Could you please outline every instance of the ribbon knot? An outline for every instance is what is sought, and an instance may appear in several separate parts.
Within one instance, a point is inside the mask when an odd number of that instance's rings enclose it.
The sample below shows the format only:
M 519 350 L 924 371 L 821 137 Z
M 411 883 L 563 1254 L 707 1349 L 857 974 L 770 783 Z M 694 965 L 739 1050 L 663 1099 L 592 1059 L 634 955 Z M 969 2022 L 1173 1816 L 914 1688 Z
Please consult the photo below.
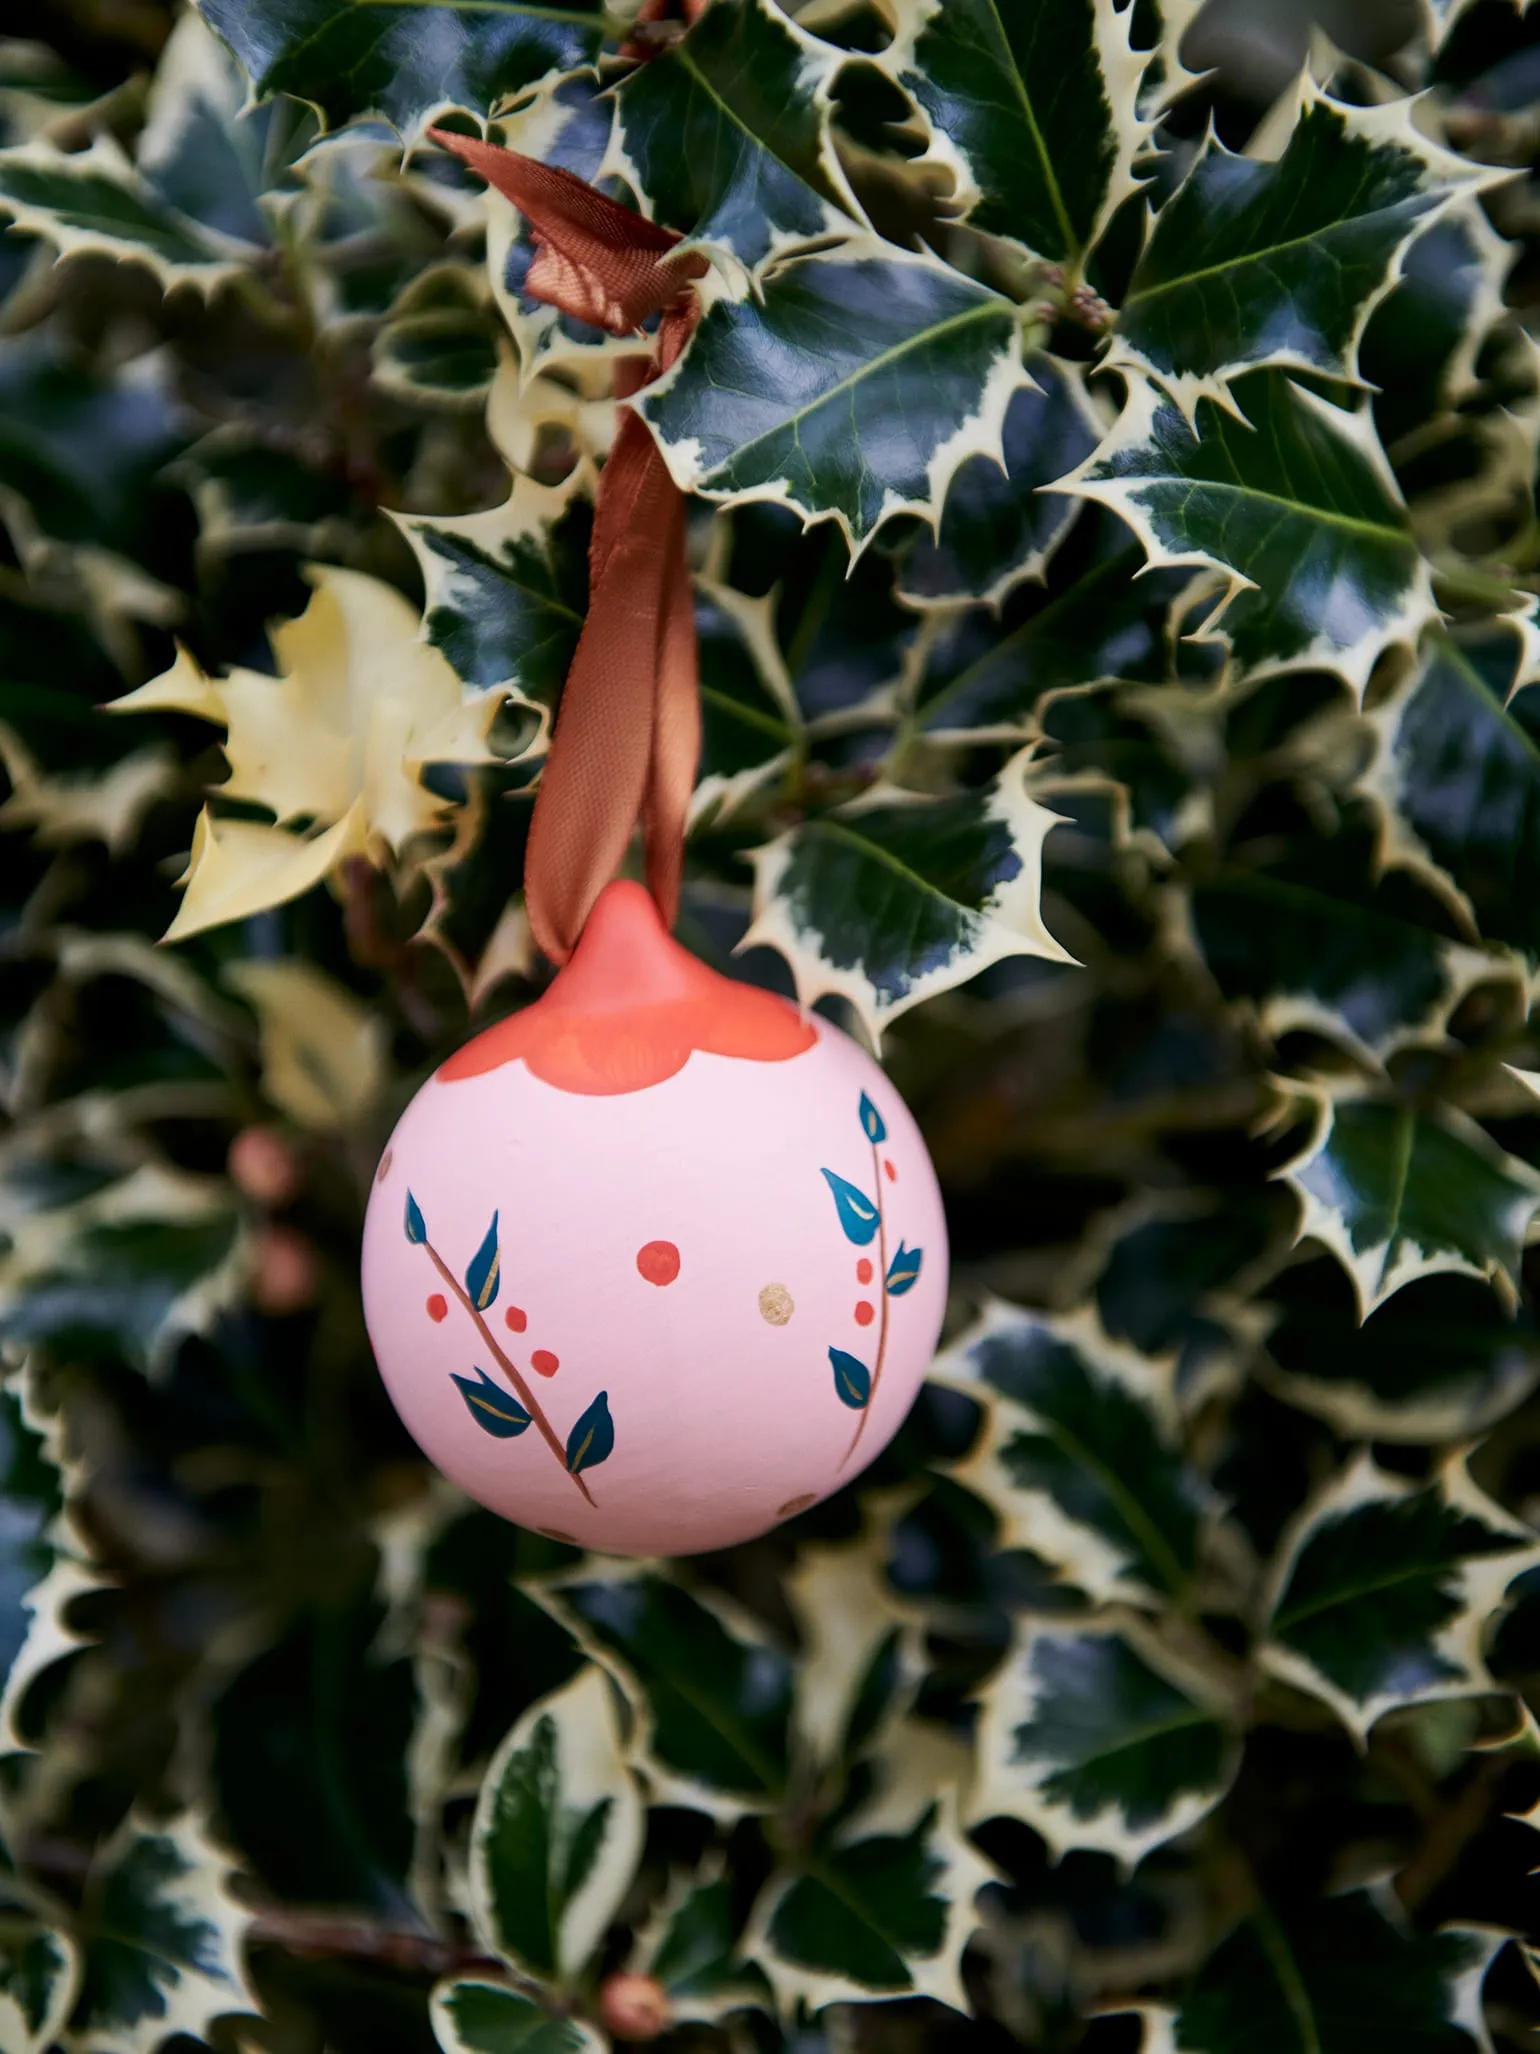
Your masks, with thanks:
M 537 797 L 526 859 L 526 899 L 533 937 L 551 961 L 566 963 L 598 895 L 619 869 L 636 825 L 644 831 L 647 887 L 669 927 L 677 915 L 686 823 L 700 749 L 698 657 L 691 582 L 685 544 L 685 502 L 641 417 L 627 405 L 600 481 L 590 550 L 590 606 L 567 679 Z M 527 222 L 538 249 L 524 289 L 575 318 L 646 345 L 643 324 L 660 316 L 652 345 L 616 373 L 617 396 L 627 399 L 675 362 L 700 315 L 693 284 L 709 267 L 701 255 L 676 250 L 679 238 L 557 167 L 437 128 L 429 132 L 513 202 Z

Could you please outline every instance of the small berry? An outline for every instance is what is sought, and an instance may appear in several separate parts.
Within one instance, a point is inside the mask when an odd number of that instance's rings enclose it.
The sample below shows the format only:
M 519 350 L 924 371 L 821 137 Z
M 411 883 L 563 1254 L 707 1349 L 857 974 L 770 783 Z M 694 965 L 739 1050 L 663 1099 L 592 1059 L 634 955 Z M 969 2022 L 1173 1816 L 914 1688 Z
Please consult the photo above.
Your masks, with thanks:
M 633 2041 L 649 2041 L 661 2035 L 672 2024 L 673 2012 L 666 1992 L 654 1978 L 636 1972 L 619 1972 L 607 1978 L 599 1990 L 599 2011 L 606 2028 L 618 2038 Z

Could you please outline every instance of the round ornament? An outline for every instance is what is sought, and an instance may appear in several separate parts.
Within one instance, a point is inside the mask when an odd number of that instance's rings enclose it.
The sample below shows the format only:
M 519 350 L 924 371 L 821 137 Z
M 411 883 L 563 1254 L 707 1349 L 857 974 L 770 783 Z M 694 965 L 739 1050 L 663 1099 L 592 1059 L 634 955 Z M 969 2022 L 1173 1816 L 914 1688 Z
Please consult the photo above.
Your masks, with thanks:
M 540 1001 L 470 1041 L 438 1070 L 408 1106 L 380 1162 L 364 1228 L 363 1293 L 369 1333 L 386 1386 L 409 1432 L 438 1467 L 491 1510 L 554 1537 L 621 1554 L 680 1554 L 724 1547 L 757 1535 L 843 1486 L 883 1448 L 907 1414 L 940 1333 L 947 1283 L 945 1223 L 934 1173 L 916 1124 L 880 1069 L 849 1036 L 773 995 L 719 976 L 671 940 L 647 891 L 618 881 L 600 895 L 570 959 Z

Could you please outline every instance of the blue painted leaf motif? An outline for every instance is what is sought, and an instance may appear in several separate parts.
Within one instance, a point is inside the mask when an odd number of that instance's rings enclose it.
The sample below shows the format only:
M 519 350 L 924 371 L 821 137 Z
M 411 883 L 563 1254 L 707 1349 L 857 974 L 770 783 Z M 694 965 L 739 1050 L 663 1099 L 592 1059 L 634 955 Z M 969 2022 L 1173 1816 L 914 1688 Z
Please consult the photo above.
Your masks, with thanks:
M 841 1225 L 847 1238 L 856 1245 L 867 1245 L 875 1238 L 880 1222 L 879 1209 L 855 1186 L 825 1167 L 821 1172 L 833 1193 Z
M 919 1278 L 922 1262 L 922 1250 L 909 1250 L 902 1242 L 890 1264 L 886 1278 L 886 1287 L 889 1294 L 895 1296 L 902 1295 L 910 1290 Z
M 500 1279 L 500 1255 L 498 1239 L 498 1213 L 494 1212 L 491 1224 L 483 1241 L 466 1273 L 467 1292 L 478 1311 L 485 1311 L 497 1298 Z
M 475 1372 L 480 1382 L 452 1373 L 452 1379 L 461 1392 L 474 1420 L 486 1432 L 496 1438 L 511 1438 L 523 1433 L 531 1422 L 531 1415 L 513 1396 L 496 1385 L 479 1366 Z
M 607 1392 L 601 1391 L 576 1422 L 567 1441 L 565 1466 L 575 1475 L 606 1460 L 612 1452 L 614 1444 L 614 1428 L 607 1401 Z
M 405 1230 L 408 1241 L 413 1244 L 424 1244 L 427 1238 L 427 1231 L 423 1215 L 413 1195 L 408 1191 L 406 1199 L 405 1214 Z
M 860 1119 L 869 1140 L 877 1144 L 886 1139 L 887 1133 L 886 1125 L 872 1100 L 864 1091 L 860 1100 Z
M 871 1384 L 870 1372 L 857 1358 L 842 1350 L 832 1347 L 828 1350 L 833 1371 L 836 1392 L 841 1401 L 851 1409 L 863 1410 L 869 1401 Z

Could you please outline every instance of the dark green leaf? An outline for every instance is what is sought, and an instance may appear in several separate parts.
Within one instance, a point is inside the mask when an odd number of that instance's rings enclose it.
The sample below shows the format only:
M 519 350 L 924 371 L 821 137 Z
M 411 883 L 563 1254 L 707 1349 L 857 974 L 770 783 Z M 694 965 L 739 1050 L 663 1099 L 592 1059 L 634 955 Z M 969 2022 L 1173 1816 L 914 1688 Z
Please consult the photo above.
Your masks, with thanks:
M 655 220 L 727 252 L 751 269 L 789 248 L 851 229 L 861 216 L 829 139 L 830 81 L 844 54 L 803 31 L 769 0 L 715 0 L 680 43 L 630 73 L 615 93 L 620 147 Z
M 86 252 L 148 264 L 164 284 L 192 284 L 207 289 L 235 274 L 249 252 L 240 244 L 179 215 L 135 171 L 110 139 L 102 136 L 86 151 L 69 156 L 42 142 L 0 151 L 0 206 L 18 232 L 41 236 L 62 256 Z
M 204 16 L 232 47 L 260 96 L 284 92 L 314 105 L 333 128 L 370 113 L 384 113 L 407 137 L 415 137 L 442 108 L 463 107 L 482 115 L 549 76 L 592 61 L 598 54 L 602 30 L 599 9 L 585 0 L 550 6 L 539 0 L 474 0 L 451 11 L 438 5 L 369 4 L 369 0 L 199 0 Z
M 1236 1928 L 1204 1964 L 1168 2031 L 1146 2050 L 1181 2049 L 1183 2054 L 1474 2054 L 1482 2042 L 1468 2029 L 1479 2015 L 1478 1987 L 1496 1945 L 1493 1937 L 1474 1933 L 1413 1933 L 1386 1920 L 1366 1892 L 1357 1892 L 1279 1914 L 1264 1909 Z
M 1132 188 L 1131 163 L 1144 135 L 1132 104 L 1142 66 L 1128 48 L 1129 14 L 1088 0 L 946 0 L 946 5 L 927 9 L 909 2 L 901 11 L 903 30 L 887 60 L 920 107 L 937 139 L 932 153 L 955 173 L 966 218 L 982 232 L 1010 237 L 1037 255 L 1070 266 L 1084 254 L 1106 216 Z
M 1307 89 L 1306 103 L 1281 158 L 1267 163 L 1232 154 L 1211 134 L 1181 188 L 1161 207 L 1118 319 L 1115 359 L 1148 366 L 1160 379 L 1199 391 L 1260 363 L 1288 364 L 1348 378 L 1356 375 L 1356 341 L 1370 309 L 1390 279 L 1398 252 L 1430 211 L 1445 202 L 1470 176 L 1463 162 L 1432 146 L 1413 126 L 1406 100 L 1370 109 L 1349 108 Z
M 1101 433 L 1074 367 L 1038 353 L 1026 359 L 1035 384 L 1019 388 L 1010 401 L 1003 432 L 1003 468 L 990 454 L 971 457 L 957 472 L 948 489 L 937 538 L 921 535 L 903 563 L 899 585 L 907 598 L 928 605 L 974 599 L 997 604 L 1016 583 L 1041 575 L 1074 516 L 1074 501 L 1047 489 L 1089 456 Z
M 1002 1815 L 1022 1819 L 1042 1835 L 1055 1852 L 1084 1847 L 1104 1850 L 1130 1866 L 1156 1845 L 1189 1829 L 1218 1802 L 1233 1775 L 1236 1749 L 1221 1715 L 1152 1665 L 1153 1647 L 1135 1647 L 1126 1632 L 1035 1623 L 1019 1627 L 1005 1667 L 986 1692 L 979 1738 L 979 1780 L 971 1805 L 976 1820 Z
M 754 495 L 783 499 L 809 518 L 831 514 L 858 545 L 892 512 L 938 512 L 951 475 L 967 455 L 997 449 L 1007 404 L 1022 375 L 1016 310 L 1000 296 L 931 260 L 884 254 L 865 241 L 846 251 L 791 261 L 767 278 L 762 297 L 714 303 L 676 369 L 649 389 L 640 403 L 680 484 L 728 504 Z
M 1427 1109 L 1366 1098 L 1341 1098 L 1328 1105 L 1312 1149 L 1287 1172 L 1306 1202 L 1300 1232 L 1322 1240 L 1352 1276 L 1365 1315 L 1407 1282 L 1435 1271 L 1459 1270 L 1516 1281 L 1525 1230 L 1540 1201 L 1540 1180 L 1526 1165 L 1504 1155 L 1474 1122 L 1450 1109 Z
M 1481 1630 L 1507 1583 L 1534 1562 L 1535 1540 L 1480 1492 L 1459 1464 L 1447 1465 L 1435 1483 L 1414 1490 L 1381 1473 L 1366 1456 L 1341 1476 L 1303 1521 L 1286 1554 L 1269 1625 L 1266 1660 L 1281 1676 L 1327 1701 L 1356 1733 L 1363 1735 L 1380 1715 L 1397 1706 L 1491 1687 L 1480 1653 Z
M 908 1960 L 938 1954 L 947 1929 L 947 1903 L 936 1891 L 946 1865 L 928 1843 L 937 1815 L 932 1807 L 905 1836 L 880 1835 L 823 1853 L 778 1899 L 768 1927 L 768 1939 L 780 1956 L 806 1969 L 838 1975 L 864 1991 L 905 1992 L 915 1987 Z
M 0 2034 L 9 2054 L 45 2054 L 57 2041 L 73 2007 L 80 1977 L 80 1963 L 76 1946 L 68 1934 L 41 1925 L 27 1928 L 13 1915 L 7 1920 L 11 1929 L 0 1941 Z
M 647 1713 L 649 1772 L 687 1801 L 714 1810 L 760 1809 L 776 1801 L 786 1782 L 793 1665 L 765 1640 L 741 1638 L 714 1610 L 680 1586 L 653 1573 L 635 1577 L 565 1586 L 554 1596 L 554 1607 L 600 1654 L 618 1663 L 635 1680 Z
M 600 2054 L 603 2043 L 591 2027 L 565 2016 L 553 2015 L 530 1997 L 505 1985 L 470 1977 L 458 1977 L 440 1984 L 433 1993 L 431 2016 L 436 2037 L 443 2054 Z
M 1241 419 L 1207 398 L 1197 403 L 1193 424 L 1149 383 L 1135 383 L 1117 428 L 1077 476 L 1077 488 L 1115 508 L 1137 530 L 1153 565 L 1174 562 L 1213 566 L 1233 585 L 1220 625 L 1241 664 L 1257 672 L 1310 661 L 1337 669 L 1359 691 L 1387 643 L 1412 640 L 1433 613 L 1427 572 L 1374 438 L 1366 411 L 1341 409 L 1308 393 L 1278 371 L 1255 371 L 1236 380 L 1231 391 Z

